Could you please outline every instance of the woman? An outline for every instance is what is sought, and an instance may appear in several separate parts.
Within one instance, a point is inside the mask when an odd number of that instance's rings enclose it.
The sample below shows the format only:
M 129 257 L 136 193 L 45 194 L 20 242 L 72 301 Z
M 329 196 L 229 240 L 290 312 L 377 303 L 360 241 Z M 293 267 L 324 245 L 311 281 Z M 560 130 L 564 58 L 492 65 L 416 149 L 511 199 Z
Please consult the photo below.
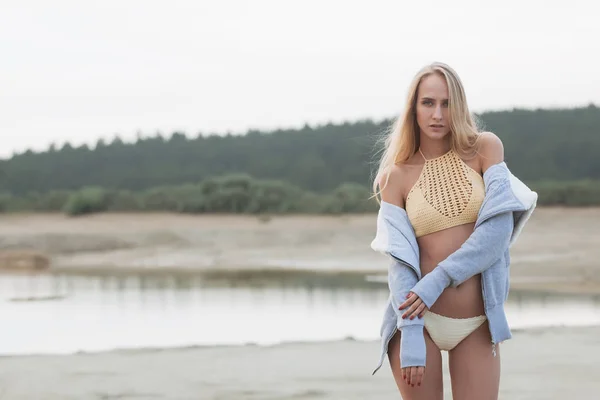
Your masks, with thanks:
M 423 68 L 415 77 L 409 89 L 407 107 L 390 132 L 374 183 L 374 192 L 381 197 L 376 236 L 370 247 L 391 257 L 388 275 L 390 295 L 381 328 L 382 346 L 379 368 L 387 354 L 395 380 L 403 399 L 443 399 L 442 351 L 448 351 L 453 399 L 497 399 L 500 379 L 500 354 L 499 343 L 511 337 L 504 310 L 509 287 L 510 247 L 535 208 L 537 195 L 511 174 L 504 161 L 502 141 L 491 132 L 479 132 L 468 108 L 462 83 L 456 73 L 446 64 L 434 63 Z

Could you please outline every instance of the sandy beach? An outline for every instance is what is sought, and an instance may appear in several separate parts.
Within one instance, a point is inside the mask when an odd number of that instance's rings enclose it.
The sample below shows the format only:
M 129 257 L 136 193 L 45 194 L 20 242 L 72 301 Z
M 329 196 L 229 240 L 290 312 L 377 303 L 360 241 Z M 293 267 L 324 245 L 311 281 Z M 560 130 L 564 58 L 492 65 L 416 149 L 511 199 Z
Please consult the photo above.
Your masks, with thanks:
M 339 341 L 327 343 L 288 344 L 262 348 L 253 346 L 128 351 L 62 356 L 3 357 L 0 363 L 0 398 L 14 400 L 160 399 L 168 400 L 298 400 L 302 399 L 335 400 L 381 400 L 399 398 L 387 361 L 378 373 L 372 377 L 371 372 L 377 357 L 378 342 Z M 551 330 L 516 332 L 511 340 L 502 345 L 502 370 L 500 399 L 514 400 L 589 399 L 595 398 L 600 389 L 600 328 L 561 328 Z M 452 399 L 448 370 L 445 374 L 445 399 Z

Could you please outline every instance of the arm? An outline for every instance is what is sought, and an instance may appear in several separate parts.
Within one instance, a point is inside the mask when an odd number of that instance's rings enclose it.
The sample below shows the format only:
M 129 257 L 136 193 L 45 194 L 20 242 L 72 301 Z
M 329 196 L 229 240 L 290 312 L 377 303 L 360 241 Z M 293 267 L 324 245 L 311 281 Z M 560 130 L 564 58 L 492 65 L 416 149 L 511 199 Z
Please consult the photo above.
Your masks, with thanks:
M 417 366 L 425 366 L 426 356 L 426 348 L 423 330 L 424 322 L 420 317 L 413 320 L 402 318 L 402 313 L 399 309 L 400 304 L 402 304 L 410 291 L 418 283 L 418 276 L 412 268 L 401 260 L 393 258 L 388 269 L 388 284 L 391 295 L 391 303 L 397 318 L 397 329 L 401 332 L 400 363 L 402 368 Z M 382 200 L 400 207 L 404 209 L 403 190 L 401 183 L 401 168 L 396 166 L 389 173 L 389 175 L 384 175 L 380 183 Z
M 391 303 L 397 317 L 397 328 L 401 333 L 400 340 L 401 344 L 400 349 L 400 363 L 402 368 L 417 366 L 425 366 L 426 356 L 426 347 L 423 330 L 424 322 L 423 318 L 416 318 L 412 320 L 408 318 L 402 318 L 402 313 L 399 309 L 400 304 L 402 304 L 408 294 L 418 281 L 417 277 L 412 268 L 401 261 L 394 259 L 390 265 L 388 272 L 388 283 L 391 294 Z

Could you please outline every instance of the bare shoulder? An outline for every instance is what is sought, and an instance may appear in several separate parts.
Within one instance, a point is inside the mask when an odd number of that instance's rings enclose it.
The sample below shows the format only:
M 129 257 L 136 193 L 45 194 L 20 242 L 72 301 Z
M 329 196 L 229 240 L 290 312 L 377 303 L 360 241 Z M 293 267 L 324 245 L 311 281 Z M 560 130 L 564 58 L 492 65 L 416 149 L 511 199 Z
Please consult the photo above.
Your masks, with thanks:
M 404 207 L 403 192 L 403 186 L 404 166 L 400 164 L 396 164 L 387 171 L 387 173 L 383 175 L 379 183 L 381 190 L 381 197 L 383 201 L 396 205 L 400 207 Z
M 491 166 L 504 161 L 504 147 L 500 138 L 495 134 L 491 132 L 481 132 L 479 139 L 479 149 L 478 149 L 480 164 L 483 173 Z

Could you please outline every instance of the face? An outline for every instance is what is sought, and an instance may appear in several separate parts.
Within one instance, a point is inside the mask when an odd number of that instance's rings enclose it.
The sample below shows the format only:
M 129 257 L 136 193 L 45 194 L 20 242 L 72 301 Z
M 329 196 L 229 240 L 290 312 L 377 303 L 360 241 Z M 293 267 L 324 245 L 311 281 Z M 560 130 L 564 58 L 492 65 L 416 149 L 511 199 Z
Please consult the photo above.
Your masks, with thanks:
M 418 89 L 416 107 L 416 111 L 417 121 L 422 135 L 435 140 L 443 139 L 450 131 L 450 126 L 448 102 L 448 88 L 445 79 L 438 74 L 434 73 L 422 79 Z

